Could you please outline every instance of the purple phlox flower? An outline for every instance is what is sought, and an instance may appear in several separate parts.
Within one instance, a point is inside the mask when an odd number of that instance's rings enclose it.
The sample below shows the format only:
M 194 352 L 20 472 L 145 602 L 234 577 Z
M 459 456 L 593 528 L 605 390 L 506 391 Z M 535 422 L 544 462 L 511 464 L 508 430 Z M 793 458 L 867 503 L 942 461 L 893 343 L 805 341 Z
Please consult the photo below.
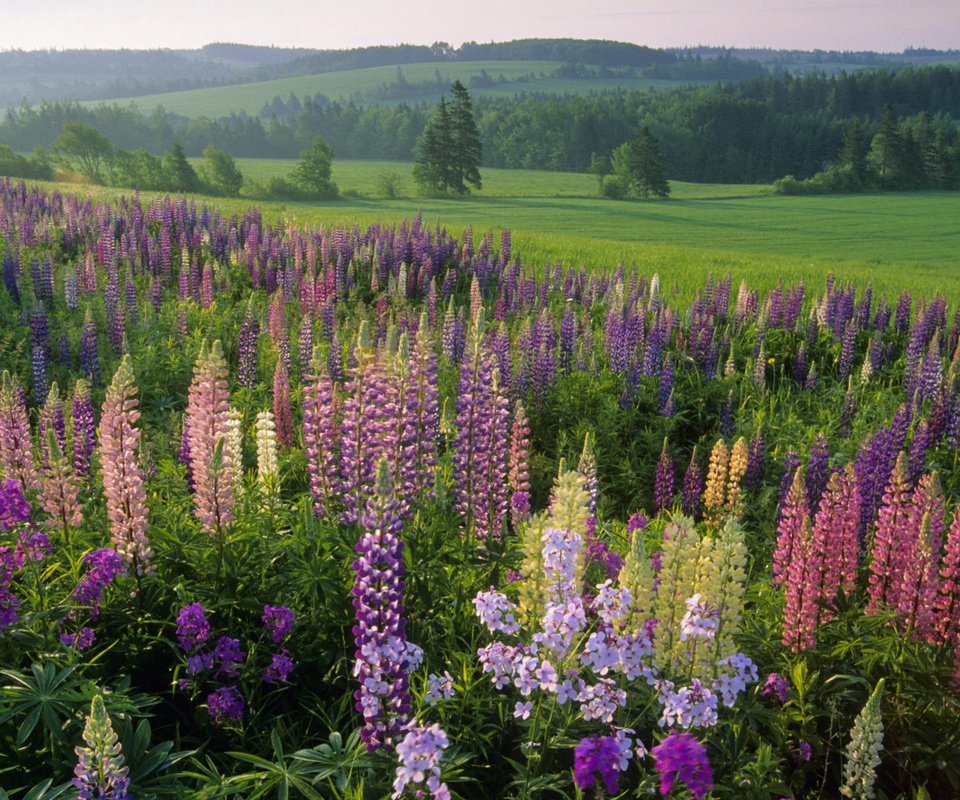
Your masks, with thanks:
M 427 727 L 413 727 L 409 729 L 402 741 L 398 743 L 396 748 L 399 764 L 396 769 L 391 800 L 399 800 L 409 786 L 414 792 L 416 797 L 424 797 L 428 794 L 434 800 L 450 800 L 450 794 L 446 784 L 440 781 L 441 769 L 440 764 L 444 750 L 450 745 L 447 736 L 438 724 Z
M 114 548 L 103 548 L 83 555 L 83 561 L 86 565 L 86 572 L 71 595 L 78 605 L 88 606 L 91 618 L 96 619 L 99 614 L 101 600 L 105 590 L 125 570 L 122 556 Z
M 681 632 L 680 641 L 685 642 L 691 637 L 710 639 L 714 638 L 719 622 L 719 610 L 714 608 L 697 593 L 686 600 L 687 611 L 681 622 Z
M 740 652 L 735 654 L 719 661 L 717 666 L 728 666 L 732 668 L 731 673 L 723 672 L 713 681 L 713 690 L 719 694 L 724 705 L 732 708 L 738 695 L 750 683 L 757 682 L 758 674 L 756 666 L 750 658 Z
M 187 657 L 186 661 L 188 674 L 195 675 L 211 668 L 213 661 L 213 656 L 209 653 L 202 653 L 196 655 Z
M 68 647 L 74 647 L 80 651 L 87 649 L 93 645 L 95 641 L 95 633 L 91 627 L 84 626 L 76 634 L 61 634 L 61 643 Z
M 618 776 L 621 752 L 617 739 L 611 736 L 583 738 L 574 750 L 574 779 L 577 786 L 583 791 L 593 787 L 598 773 L 607 791 L 612 796 L 619 791 Z
M 713 786 L 713 775 L 705 747 L 692 734 L 673 732 L 658 745 L 651 749 L 660 778 L 660 792 L 665 797 L 669 796 L 677 780 L 685 783 L 695 800 L 700 800 L 708 794 Z
M 491 633 L 502 632 L 511 635 L 519 632 L 520 626 L 516 620 L 514 614 L 516 607 L 505 595 L 497 591 L 492 586 L 488 592 L 479 592 L 473 600 L 477 615 Z
M 789 699 L 790 683 L 789 679 L 775 672 L 770 672 L 766 678 L 763 689 L 760 691 L 761 696 L 768 696 L 775 695 L 782 704 Z
M 447 670 L 441 676 L 431 673 L 427 677 L 427 689 L 424 697 L 424 701 L 432 706 L 437 704 L 441 699 L 450 699 L 455 693 L 453 678 Z
M 236 686 L 219 687 L 207 697 L 208 713 L 218 727 L 228 721 L 242 718 L 245 708 L 245 701 Z
M 286 606 L 279 606 L 265 605 L 261 619 L 273 642 L 278 644 L 291 633 L 295 620 L 294 612 Z
M 290 658 L 288 649 L 284 648 L 278 653 L 272 655 L 271 662 L 263 677 L 264 682 L 274 684 L 285 683 L 288 679 L 294 668 L 293 660 Z
M 801 740 L 798 747 L 799 751 L 799 759 L 805 762 L 809 762 L 812 757 L 812 748 L 809 742 Z
M 533 705 L 529 700 L 525 702 L 517 702 L 515 705 L 515 709 L 513 713 L 514 718 L 523 719 L 525 720 L 529 718 L 531 714 Z
M 697 679 L 692 679 L 691 685 L 674 692 L 665 683 L 658 694 L 658 699 L 664 707 L 658 725 L 662 727 L 700 728 L 714 726 L 717 722 L 717 699 L 713 692 Z
M 206 618 L 204 607 L 199 603 L 194 603 L 180 608 L 177 620 L 177 636 L 180 647 L 185 651 L 190 651 L 195 649 L 205 642 L 210 633 L 210 625 Z

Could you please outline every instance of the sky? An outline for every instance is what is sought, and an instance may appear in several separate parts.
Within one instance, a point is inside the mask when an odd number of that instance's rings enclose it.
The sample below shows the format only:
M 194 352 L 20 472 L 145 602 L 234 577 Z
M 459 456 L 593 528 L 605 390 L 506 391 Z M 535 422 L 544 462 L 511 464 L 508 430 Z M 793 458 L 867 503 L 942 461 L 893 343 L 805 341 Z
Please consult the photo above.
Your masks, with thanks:
M 604 38 L 656 47 L 711 45 L 783 49 L 870 50 L 896 53 L 909 46 L 960 50 L 960 0 L 637 0 L 358 0 L 165 0 L 156 3 L 125 0 L 0 0 L 0 50 L 18 49 L 123 48 L 195 48 L 214 41 L 292 47 L 340 49 L 373 45 L 484 42 L 536 37 Z

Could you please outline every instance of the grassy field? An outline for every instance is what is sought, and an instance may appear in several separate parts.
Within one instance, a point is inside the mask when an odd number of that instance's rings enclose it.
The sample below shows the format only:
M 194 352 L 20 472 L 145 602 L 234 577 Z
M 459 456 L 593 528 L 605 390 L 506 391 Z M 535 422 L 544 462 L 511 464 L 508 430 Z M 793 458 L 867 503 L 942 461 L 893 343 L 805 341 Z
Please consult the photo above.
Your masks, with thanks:
M 205 116 L 213 118 L 243 111 L 251 115 L 258 115 L 264 104 L 279 96 L 286 101 L 291 92 L 299 98 L 321 92 L 332 100 L 346 100 L 355 94 L 374 90 L 397 79 L 397 67 L 391 66 L 332 72 L 253 83 L 213 87 L 105 101 L 127 105 L 132 103 L 147 114 L 161 104 L 167 111 L 190 117 Z M 435 90 L 428 90 L 420 97 L 405 98 L 405 102 L 417 103 L 421 100 L 433 104 L 455 79 L 466 82 L 483 71 L 496 81 L 501 75 L 508 80 L 504 83 L 494 83 L 493 87 L 471 89 L 471 95 L 513 95 L 523 92 L 543 92 L 559 94 L 583 94 L 621 87 L 644 89 L 677 86 L 679 82 L 636 78 L 574 79 L 540 78 L 541 73 L 548 75 L 562 65 L 558 61 L 485 61 L 444 63 L 410 64 L 401 66 L 404 78 L 410 84 L 435 81 L 438 71 L 441 79 Z M 96 105 L 99 101 L 88 101 L 84 105 Z M 529 80 L 518 80 L 532 75 Z
M 230 214 L 252 203 L 262 206 L 265 220 L 281 219 L 292 223 L 363 225 L 374 221 L 399 222 L 420 213 L 430 225 L 437 223 L 457 234 L 470 225 L 477 236 L 490 229 L 498 237 L 503 227 L 512 230 L 515 250 L 528 265 L 559 263 L 598 268 L 635 264 L 647 272 L 660 272 L 667 287 L 678 281 L 682 291 L 689 291 L 709 274 L 730 273 L 754 286 L 764 287 L 804 279 L 818 287 L 828 272 L 861 285 L 871 281 L 875 289 L 893 295 L 906 288 L 928 294 L 939 291 L 955 302 L 960 292 L 960 193 L 890 193 L 866 195 L 790 197 L 771 194 L 770 186 L 708 185 L 673 182 L 670 201 L 614 201 L 597 198 L 595 177 L 583 174 L 483 169 L 484 190 L 460 199 L 417 197 L 408 163 L 335 160 L 333 177 L 347 197 L 336 201 L 312 203 L 268 203 L 249 199 L 212 201 Z M 246 176 L 261 179 L 290 172 L 293 160 L 238 160 Z M 377 179 L 386 172 L 399 176 L 400 199 L 383 199 Z M 117 194 L 119 190 L 87 189 L 102 195 Z

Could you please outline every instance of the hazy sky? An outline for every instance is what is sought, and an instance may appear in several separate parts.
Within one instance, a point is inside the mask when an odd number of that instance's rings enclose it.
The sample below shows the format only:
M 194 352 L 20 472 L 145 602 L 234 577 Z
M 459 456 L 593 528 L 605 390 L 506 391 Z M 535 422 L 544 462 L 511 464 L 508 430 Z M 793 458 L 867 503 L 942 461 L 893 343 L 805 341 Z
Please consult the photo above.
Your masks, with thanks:
M 899 51 L 907 47 L 960 48 L 960 0 L 603 0 L 356 0 L 163 0 L 154 3 L 137 0 L 0 0 L 0 49 L 77 48 L 192 48 L 214 41 L 337 49 L 377 44 L 490 41 L 530 37 L 606 38 L 654 46 L 679 46 L 701 44 L 782 48 Z

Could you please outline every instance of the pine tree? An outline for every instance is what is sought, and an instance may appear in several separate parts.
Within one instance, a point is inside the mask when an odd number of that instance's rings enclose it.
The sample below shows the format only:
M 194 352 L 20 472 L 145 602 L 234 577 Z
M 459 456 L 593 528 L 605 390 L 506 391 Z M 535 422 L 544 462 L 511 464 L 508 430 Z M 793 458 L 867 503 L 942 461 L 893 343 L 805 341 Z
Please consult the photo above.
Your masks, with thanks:
M 464 183 L 469 183 L 479 190 L 482 186 L 479 167 L 482 157 L 482 145 L 469 94 L 465 86 L 458 80 L 451 85 L 453 96 L 450 108 L 450 117 L 454 148 L 452 189 L 460 195 L 469 191 Z
M 860 120 L 855 118 L 846 129 L 838 161 L 841 167 L 848 166 L 858 182 L 862 185 L 866 177 L 866 155 L 863 140 L 863 132 Z
M 900 176 L 903 164 L 903 143 L 900 135 L 898 123 L 891 106 L 887 104 L 877 132 L 873 137 L 869 159 L 877 174 L 881 188 L 895 188 L 896 183 Z
M 427 123 L 418 145 L 418 154 L 413 170 L 414 180 L 427 191 L 446 192 L 451 188 L 452 175 L 449 159 L 453 149 L 453 140 L 450 115 L 446 101 L 442 96 L 437 110 Z
M 631 146 L 631 168 L 633 180 L 639 193 L 644 199 L 651 196 L 665 198 L 669 196 L 670 190 L 664 169 L 662 155 L 657 141 L 647 125 L 643 125 Z

